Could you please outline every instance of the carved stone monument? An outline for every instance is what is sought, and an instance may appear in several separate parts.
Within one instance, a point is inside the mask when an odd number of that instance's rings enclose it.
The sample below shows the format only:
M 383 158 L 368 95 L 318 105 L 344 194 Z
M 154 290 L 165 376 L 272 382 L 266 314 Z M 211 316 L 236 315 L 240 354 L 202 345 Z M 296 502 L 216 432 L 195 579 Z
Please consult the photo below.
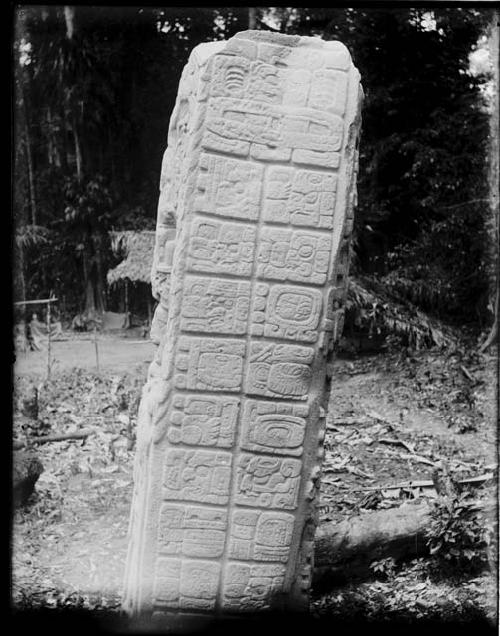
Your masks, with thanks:
M 345 47 L 339 42 L 247 30 L 227 41 L 202 44 L 194 49 L 182 75 L 163 160 L 152 288 L 159 302 L 151 332 L 159 347 L 143 392 L 139 415 L 135 480 L 123 607 L 131 614 L 150 617 L 168 625 L 189 625 L 189 617 L 228 615 L 277 609 L 304 610 L 308 607 L 316 516 L 315 501 L 321 469 L 327 387 L 326 365 L 342 319 L 354 207 L 361 92 L 358 74 Z

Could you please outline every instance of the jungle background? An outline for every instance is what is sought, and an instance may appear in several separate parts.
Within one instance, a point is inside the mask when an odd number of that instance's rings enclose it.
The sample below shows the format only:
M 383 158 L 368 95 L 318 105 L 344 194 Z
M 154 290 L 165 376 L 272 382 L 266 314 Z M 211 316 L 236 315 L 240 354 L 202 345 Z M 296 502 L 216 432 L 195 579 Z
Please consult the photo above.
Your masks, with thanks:
M 76 314 L 84 321 L 124 309 L 123 290 L 109 283 L 108 273 L 121 259 L 115 237 L 154 230 L 161 162 L 181 72 L 195 44 L 225 38 L 249 27 L 340 40 L 348 47 L 361 75 L 365 94 L 353 250 L 344 334 L 340 344 L 327 437 L 322 520 L 338 521 L 363 511 L 400 505 L 406 491 L 376 490 L 382 484 L 428 479 L 444 460 L 455 479 L 479 479 L 480 498 L 490 498 L 496 478 L 496 412 L 498 291 L 498 12 L 485 7 L 381 8 L 229 7 L 151 8 L 30 5 L 15 9 L 12 49 L 13 105 L 12 253 L 14 302 L 57 296 L 59 316 L 67 333 Z M 125 550 L 137 400 L 154 346 L 127 346 L 125 337 L 102 344 L 100 372 L 95 371 L 92 353 L 72 333 L 65 342 L 54 343 L 57 365 L 51 378 L 44 378 L 43 352 L 16 353 L 14 440 L 35 449 L 44 466 L 34 494 L 15 515 L 14 605 L 20 609 L 73 607 L 113 611 L 117 606 Z M 392 558 L 374 559 L 369 568 L 374 579 L 316 597 L 315 612 L 337 617 L 400 618 L 496 619 L 494 581 L 483 571 L 486 563 L 492 570 L 491 539 L 456 510 L 463 510 L 462 494 L 447 495 L 463 539 L 469 532 L 471 544 L 453 555 L 455 536 L 437 546 L 429 563 L 427 553 L 401 568 Z M 127 301 L 133 313 L 146 321 L 150 287 L 133 286 Z M 452 577 L 435 579 L 431 559 L 456 566 Z M 54 444 L 36 442 L 48 433 L 70 434 L 83 434 Z M 37 412 L 27 417 L 25 405 L 36 384 Z M 426 498 L 432 487 L 413 488 L 410 498 Z M 13 320 L 28 319 L 28 312 L 16 307 Z M 364 501 L 370 488 L 379 493 L 379 501 Z M 443 507 L 434 519 L 434 533 L 443 519 Z

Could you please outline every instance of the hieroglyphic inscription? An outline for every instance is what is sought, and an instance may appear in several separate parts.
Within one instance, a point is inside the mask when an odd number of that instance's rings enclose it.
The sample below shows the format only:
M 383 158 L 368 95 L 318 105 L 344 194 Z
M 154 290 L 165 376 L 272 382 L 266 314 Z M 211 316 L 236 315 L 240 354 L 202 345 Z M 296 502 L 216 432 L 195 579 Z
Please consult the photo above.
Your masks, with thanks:
M 345 110 L 347 78 L 345 73 L 332 70 L 322 69 L 314 72 L 312 79 L 311 88 L 309 97 L 308 106 L 329 112 L 335 113 L 339 115 L 343 115 Z
M 203 331 L 208 333 L 245 334 L 249 312 L 250 292 L 250 284 L 247 282 L 187 277 L 186 282 L 185 297 L 182 309 L 182 328 L 187 331 Z
M 243 423 L 241 447 L 246 450 L 266 452 L 276 455 L 285 455 L 298 456 L 302 455 L 306 424 L 306 418 L 309 412 L 308 405 L 296 404 L 277 403 L 255 400 L 246 400 L 242 423 Z
M 237 476 L 238 483 L 237 488 L 236 503 L 251 505 L 267 508 L 295 509 L 297 505 L 300 481 L 301 461 L 296 459 L 258 455 L 243 452 L 239 458 Z
M 241 144 L 251 143 L 282 147 L 290 151 L 305 150 L 317 152 L 338 152 L 342 146 L 343 123 L 341 117 L 309 108 L 295 109 L 293 114 L 288 114 L 279 107 L 247 99 L 241 100 L 226 98 L 217 98 L 210 102 L 207 117 L 207 133 L 204 137 L 202 144 L 205 149 L 226 152 L 229 143 L 236 141 L 240 144 L 238 150 L 240 155 L 244 148 Z
M 196 501 L 218 504 L 226 504 L 229 498 L 230 472 L 232 455 L 226 452 L 220 452 L 196 450 L 171 449 L 166 452 L 163 479 L 164 496 L 168 499 Z
M 318 331 L 322 310 L 322 293 L 318 290 L 292 286 L 280 285 L 268 286 L 260 283 L 254 299 L 252 317 L 252 334 L 308 342 L 315 342 L 318 338 Z
M 190 271 L 212 273 L 224 273 L 242 276 L 250 276 L 254 259 L 256 238 L 256 228 L 252 226 L 226 222 L 222 222 L 195 217 L 192 223 L 187 261 L 187 266 Z
M 140 611 L 142 606 L 168 622 L 171 618 L 283 608 L 306 609 L 311 576 L 315 507 L 324 425 L 326 355 L 340 321 L 348 274 L 359 101 L 359 77 L 341 43 L 257 31 L 241 33 L 227 42 L 213 42 L 198 46 L 184 71 L 163 162 L 153 274 L 154 292 L 160 303 L 154 317 L 155 341 L 160 344 L 141 405 L 138 441 L 141 451 L 134 498 L 144 498 L 132 519 L 137 539 L 128 557 L 126 594 L 128 607 Z
M 251 344 L 248 372 L 245 382 L 245 393 L 287 399 L 307 399 L 312 377 L 312 372 L 310 366 L 314 358 L 314 349 L 300 346 L 256 342 Z
M 282 103 L 283 93 L 282 84 L 278 69 L 274 65 L 264 63 L 260 60 L 250 61 L 244 57 L 232 55 L 220 55 L 214 60 L 213 69 L 213 80 L 211 84 L 211 96 L 216 97 L 246 98 L 259 102 L 263 102 L 271 104 L 278 104 Z
M 335 205 L 336 175 L 329 173 L 316 172 L 308 170 L 297 170 L 281 167 L 273 167 L 268 170 L 267 176 L 263 214 L 264 219 L 272 222 L 331 229 L 333 225 L 333 218 L 331 212 Z
M 245 353 L 245 345 L 244 341 L 201 338 L 195 338 L 181 337 L 175 362 L 176 374 L 174 378 L 174 385 L 180 389 L 193 389 L 237 392 L 241 388 L 243 368 L 243 360 Z
M 328 270 L 331 251 L 331 237 L 310 232 L 295 230 L 264 228 L 261 233 L 261 239 L 257 259 L 257 273 L 262 278 L 321 284 L 325 283 Z
M 214 561 L 171 559 L 160 557 L 157 561 L 156 573 L 154 583 L 153 597 L 156 604 L 161 607 L 211 610 L 214 609 L 220 574 L 221 565 Z
M 161 506 L 158 533 L 159 553 L 169 555 L 181 555 L 191 557 L 220 557 L 224 551 L 225 533 L 227 525 L 227 512 L 221 509 L 179 505 L 165 503 Z
M 203 154 L 200 158 L 200 171 L 197 182 L 199 195 L 194 197 L 193 208 L 194 212 L 202 212 L 231 217 L 254 220 L 259 217 L 259 205 L 263 174 L 263 168 L 258 165 L 251 165 L 241 160 Z
M 223 608 L 227 610 L 244 611 L 251 612 L 268 608 L 273 594 L 281 591 L 284 582 L 285 566 L 281 564 L 260 565 L 228 562 L 223 592 Z
M 174 444 L 196 445 L 214 447 L 229 448 L 233 445 L 237 423 L 239 404 L 239 398 L 217 397 L 210 395 L 193 395 L 177 394 L 173 399 L 173 403 L 169 418 L 168 440 Z
M 270 512 L 263 512 L 259 510 L 237 509 L 231 517 L 229 553 L 230 558 L 237 560 L 246 560 L 288 562 L 295 518 L 292 514 L 274 511 Z

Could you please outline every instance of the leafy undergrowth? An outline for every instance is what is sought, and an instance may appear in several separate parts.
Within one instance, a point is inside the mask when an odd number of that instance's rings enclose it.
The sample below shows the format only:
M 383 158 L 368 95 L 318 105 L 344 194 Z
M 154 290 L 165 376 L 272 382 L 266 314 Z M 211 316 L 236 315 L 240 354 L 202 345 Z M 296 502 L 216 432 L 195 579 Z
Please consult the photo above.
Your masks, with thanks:
M 34 447 L 45 468 L 27 505 L 14 513 L 12 602 L 16 609 L 83 609 L 98 613 L 118 612 L 127 546 L 128 519 L 132 488 L 133 437 L 139 392 L 144 380 L 144 367 L 123 375 L 102 377 L 86 370 L 65 373 L 39 385 L 40 411 L 37 426 L 17 414 L 14 419 L 14 438 L 23 442 L 39 435 L 69 433 L 91 428 L 92 432 L 86 439 L 60 441 Z M 491 497 L 496 478 L 495 387 L 495 361 L 484 357 L 464 360 L 463 355 L 451 357 L 432 352 L 415 356 L 383 355 L 335 363 L 325 442 L 325 456 L 320 505 L 320 521 L 338 521 L 374 509 L 397 507 L 407 499 L 436 500 L 432 471 L 446 463 L 454 480 L 480 478 L 473 491 L 477 499 Z M 458 621 L 495 620 L 495 577 L 486 570 L 445 576 L 436 566 L 437 555 L 405 563 L 373 563 L 371 580 L 354 581 L 313 598 L 313 613 L 341 620 L 408 621 L 427 619 Z M 21 399 L 29 384 L 21 378 L 16 383 L 16 399 Z M 458 426 L 453 416 L 465 417 L 472 426 Z
M 35 447 L 44 469 L 27 506 L 15 512 L 13 538 L 13 604 L 19 609 L 75 607 L 85 609 L 118 608 L 119 604 L 132 485 L 133 439 L 138 401 L 144 377 L 138 369 L 135 373 L 105 377 L 78 369 L 39 384 L 39 419 L 37 424 L 18 415 L 14 417 L 14 440 L 25 442 L 42 435 L 70 434 L 92 429 L 88 438 L 43 444 Z M 16 399 L 22 399 L 23 392 L 28 390 L 29 382 L 21 379 L 16 383 Z
M 428 487 L 418 484 L 431 480 L 433 471 L 445 462 L 456 480 L 487 476 L 486 483 L 496 481 L 496 383 L 495 360 L 486 358 L 479 359 L 474 367 L 469 363 L 471 380 L 462 374 L 463 361 L 451 358 L 447 360 L 437 353 L 429 352 L 404 358 L 398 354 L 361 358 L 354 361 L 338 360 L 335 365 L 327 420 L 321 513 L 324 520 L 340 519 L 346 512 L 351 514 L 364 508 L 391 507 L 401 504 L 401 500 L 432 494 Z M 475 425 L 464 430 L 449 424 L 453 414 L 466 409 L 467 420 Z M 464 395 L 473 396 L 473 401 L 464 399 Z M 378 492 L 378 504 L 373 500 Z M 427 378 L 425 385 L 421 378 Z
M 398 568 L 383 580 L 374 580 L 349 584 L 313 601 L 313 611 L 320 616 L 326 615 L 341 620 L 375 622 L 411 622 L 425 619 L 441 622 L 485 622 L 493 625 L 496 618 L 496 588 L 494 579 L 489 573 L 474 577 L 440 580 L 434 580 L 429 572 L 429 565 L 422 557 Z

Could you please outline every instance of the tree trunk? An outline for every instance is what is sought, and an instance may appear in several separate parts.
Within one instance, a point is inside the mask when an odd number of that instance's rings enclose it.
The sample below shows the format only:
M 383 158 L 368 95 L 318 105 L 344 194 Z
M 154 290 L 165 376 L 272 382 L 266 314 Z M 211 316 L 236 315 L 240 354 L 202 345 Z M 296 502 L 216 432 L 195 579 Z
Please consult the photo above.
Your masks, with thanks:
M 25 143 L 27 167 L 30 199 L 31 219 L 31 223 L 36 226 L 37 222 L 37 211 L 34 173 L 32 147 L 32 143 L 29 124 L 29 114 L 28 110 L 26 92 L 23 85 L 22 92 L 23 116 L 24 121 L 25 135 L 26 143 Z
M 91 275 L 88 252 L 88 248 L 84 247 L 82 251 L 82 257 L 84 278 L 85 292 L 85 302 L 84 315 L 95 315 L 95 307 L 94 290 L 92 282 Z
M 124 286 L 125 292 L 125 312 L 128 316 L 129 307 L 128 288 L 128 280 L 129 279 L 125 278 Z
M 58 147 L 58 141 L 56 136 L 54 133 L 54 127 L 52 111 L 49 105 L 47 109 L 47 139 L 48 161 L 50 166 L 54 165 L 58 168 L 62 167 L 61 166 L 61 159 Z
M 73 116 L 72 126 L 72 130 L 75 150 L 75 157 L 77 177 L 78 181 L 80 182 L 82 178 L 82 170 L 83 162 L 81 146 L 79 137 L 77 129 L 76 117 Z
M 101 244 L 103 238 L 94 232 L 92 238 L 95 253 L 96 269 L 96 281 L 95 290 L 96 296 L 95 303 L 97 311 L 101 313 L 106 310 L 105 294 L 104 273 Z
M 69 40 L 71 40 L 73 36 L 74 32 L 74 24 L 75 6 L 64 6 L 64 14 L 66 26 L 66 35 Z
M 355 577 L 362 577 L 370 574 L 370 564 L 374 561 L 392 557 L 396 560 L 420 557 L 428 554 L 426 543 L 426 532 L 431 520 L 431 509 L 428 504 L 407 504 L 396 508 L 368 512 L 339 523 L 329 522 L 320 524 L 315 536 L 314 574 L 313 585 L 317 590 L 333 584 L 341 584 Z M 490 502 L 480 505 L 480 509 L 488 514 L 495 514 L 495 504 Z
M 256 17 L 256 7 L 248 7 L 248 29 L 252 30 L 256 29 L 257 24 Z
M 487 249 L 491 267 L 490 298 L 489 304 L 493 315 L 493 324 L 486 339 L 479 349 L 482 353 L 498 340 L 498 321 L 500 286 L 498 267 L 498 249 L 500 234 L 499 187 L 500 189 L 499 174 L 499 91 L 500 86 L 498 61 L 499 57 L 499 13 L 496 9 L 493 13 L 489 40 L 490 58 L 493 71 L 493 83 L 494 91 L 493 102 L 490 114 L 490 134 L 488 179 L 490 198 L 489 217 L 486 223 L 488 232 L 488 242 Z
M 68 116 L 67 115 L 66 106 L 65 108 L 64 104 L 61 110 L 62 128 L 61 142 L 62 158 L 62 167 L 65 172 L 70 164 L 70 152 L 67 134 L 69 130 Z M 61 75 L 59 80 L 62 82 Z
M 14 249 L 15 265 L 13 274 L 14 274 L 13 278 L 14 292 L 16 298 L 21 301 L 26 301 L 26 290 L 24 248 L 21 241 L 14 243 Z
M 498 340 L 498 331 L 499 309 L 499 299 L 500 293 L 498 284 L 496 290 L 496 295 L 494 307 L 494 321 L 489 333 L 486 339 L 479 349 L 481 353 L 485 352 L 491 345 L 495 344 Z

